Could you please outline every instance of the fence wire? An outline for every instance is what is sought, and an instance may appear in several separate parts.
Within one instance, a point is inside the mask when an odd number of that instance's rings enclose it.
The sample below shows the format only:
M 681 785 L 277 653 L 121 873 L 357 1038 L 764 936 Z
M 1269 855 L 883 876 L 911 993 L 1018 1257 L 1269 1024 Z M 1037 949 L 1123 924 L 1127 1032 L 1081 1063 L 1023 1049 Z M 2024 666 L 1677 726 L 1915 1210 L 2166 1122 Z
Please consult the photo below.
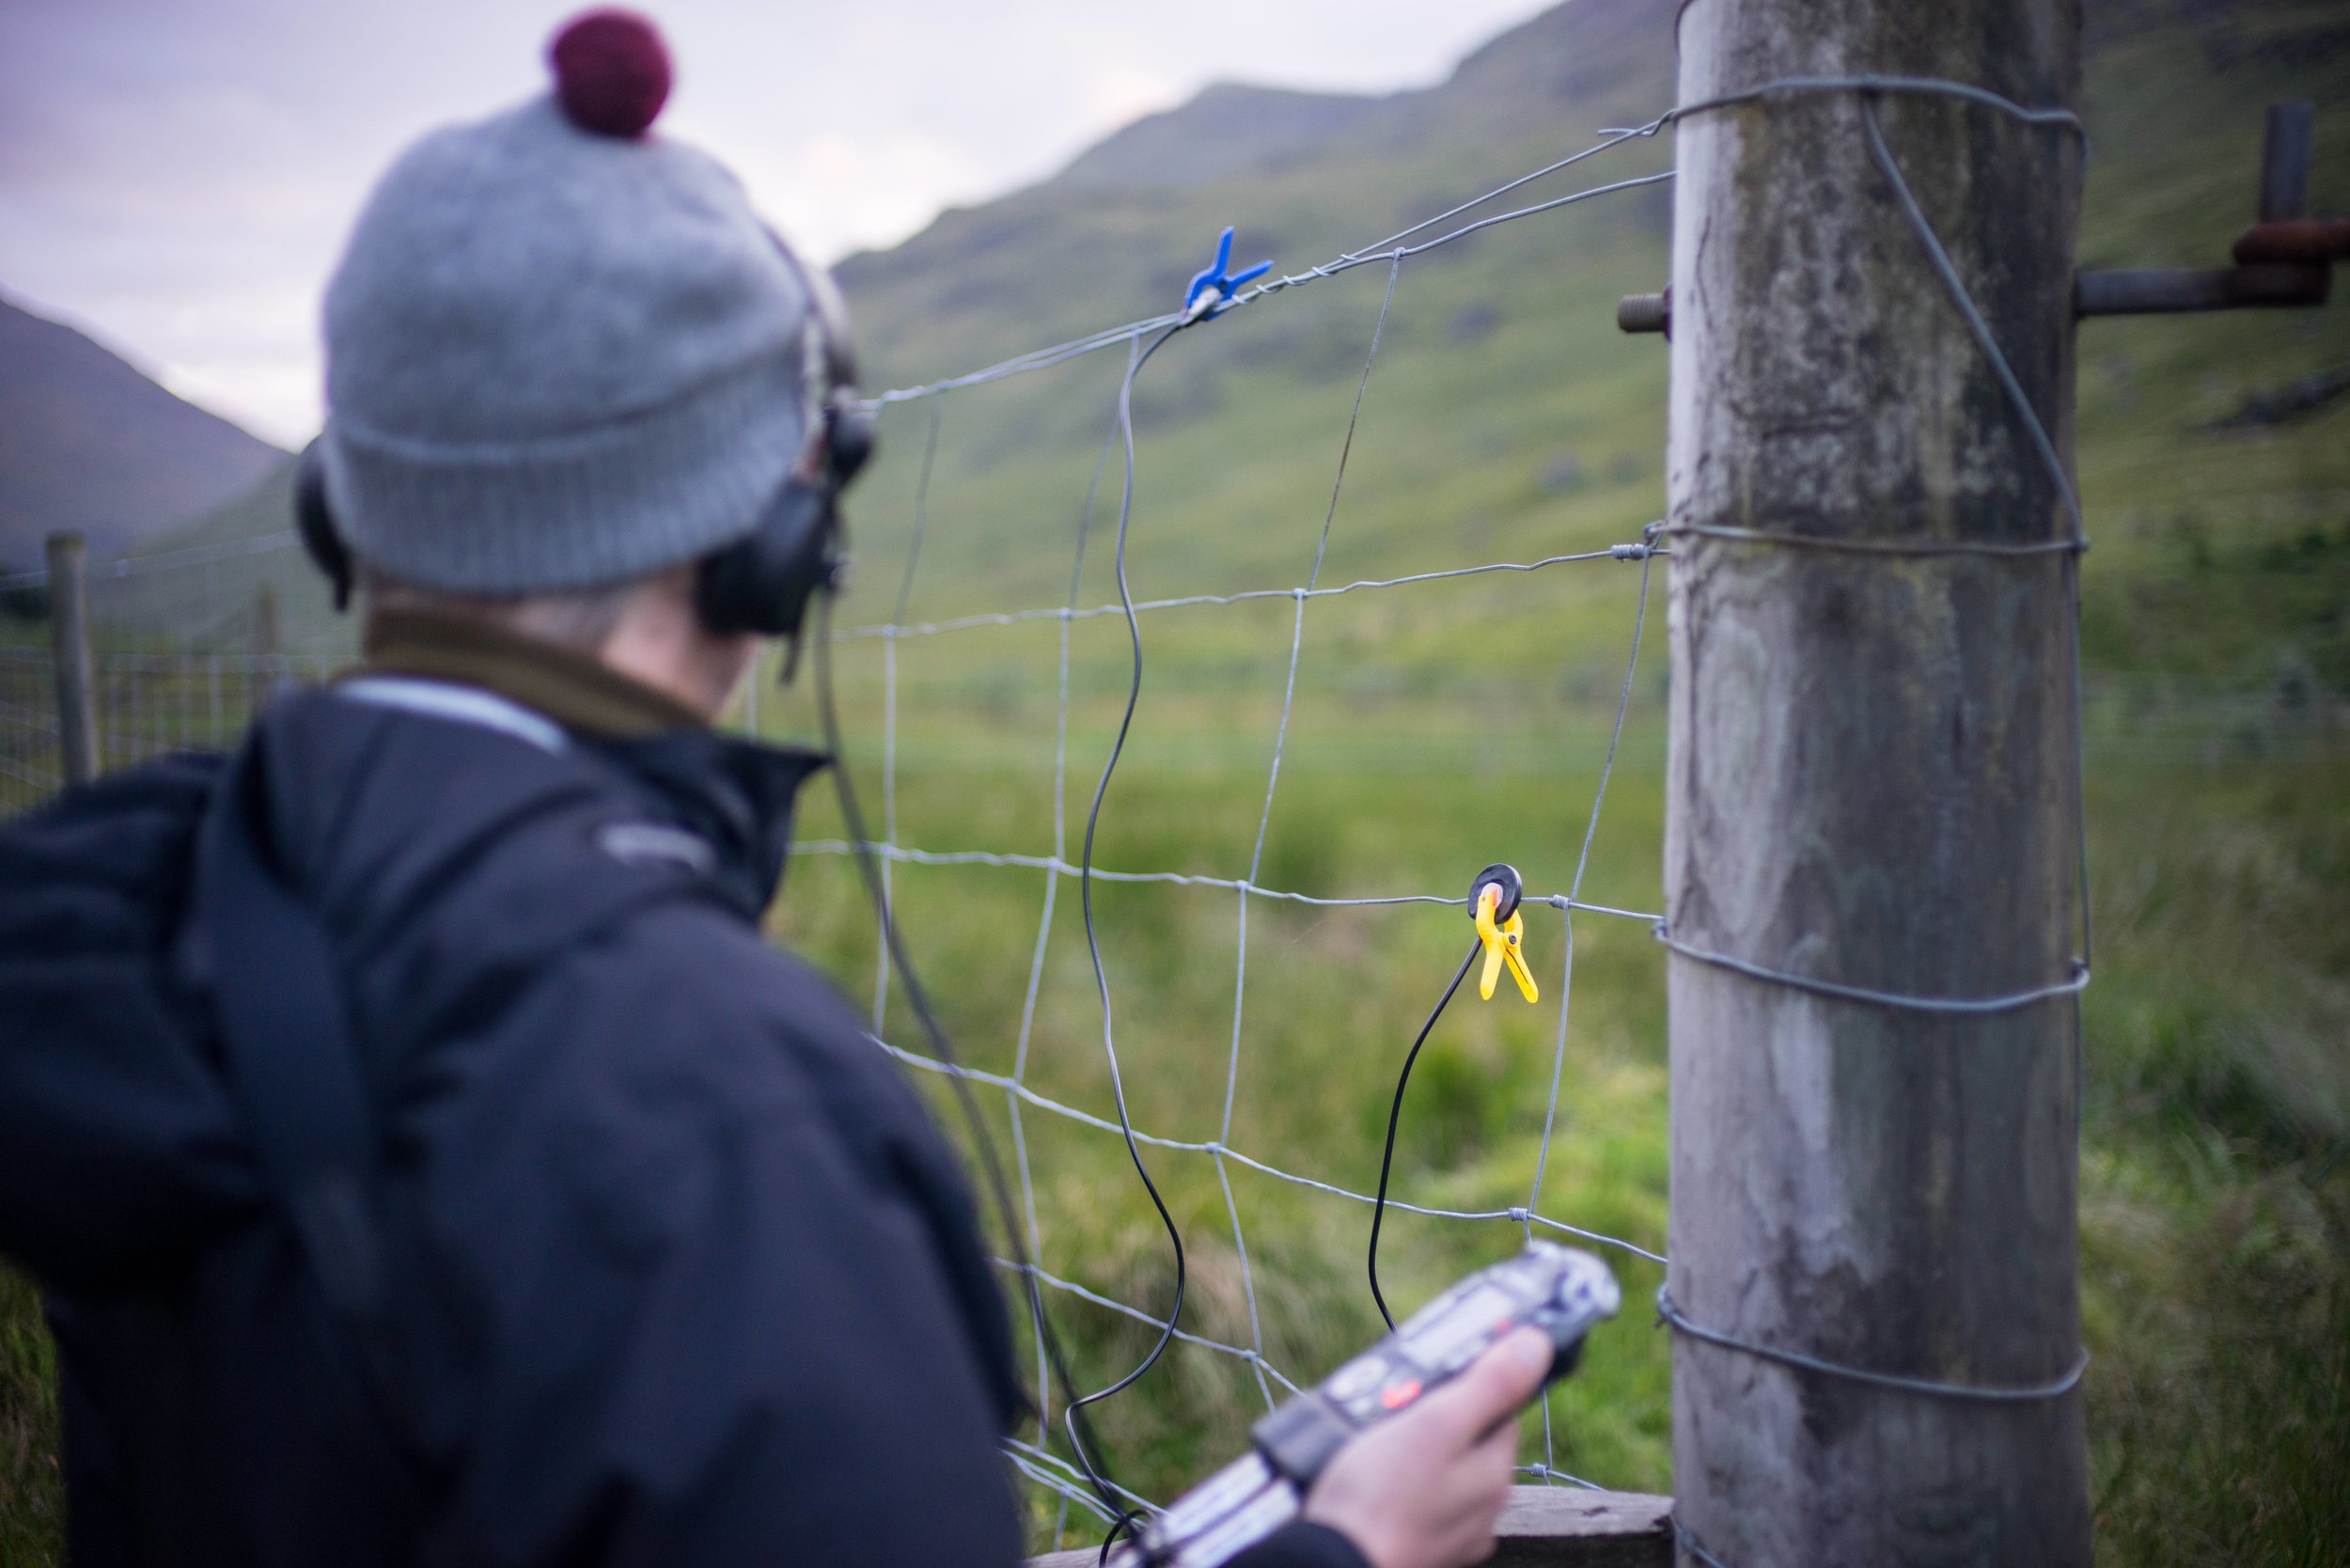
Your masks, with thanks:
M 322 681 L 351 661 L 348 653 L 324 648 L 289 650 L 281 636 L 279 600 L 272 585 L 214 570 L 223 564 L 279 552 L 273 535 L 261 541 L 102 564 L 87 576 L 92 716 L 98 768 L 104 774 L 174 751 L 220 749 L 232 745 L 252 718 L 280 691 Z M 0 619 L 0 815 L 35 808 L 64 787 L 56 666 L 45 606 L 35 601 L 38 612 Z M 12 578 L 14 595 L 47 590 L 46 572 Z

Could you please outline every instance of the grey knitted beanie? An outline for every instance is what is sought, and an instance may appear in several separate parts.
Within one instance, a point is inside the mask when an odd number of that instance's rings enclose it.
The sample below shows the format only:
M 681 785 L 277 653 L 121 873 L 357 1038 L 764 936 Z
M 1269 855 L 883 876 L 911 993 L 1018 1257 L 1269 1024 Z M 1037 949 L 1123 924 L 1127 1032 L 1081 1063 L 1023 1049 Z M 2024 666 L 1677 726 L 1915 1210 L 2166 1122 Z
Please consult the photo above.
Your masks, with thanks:
M 372 193 L 328 288 L 325 309 L 327 416 L 321 451 L 337 528 L 360 559 L 407 583 L 462 593 L 514 594 L 614 583 L 699 557 L 749 533 L 800 453 L 806 428 L 803 334 L 809 306 L 798 276 L 728 171 L 700 151 L 642 133 L 666 91 L 666 61 L 648 25 L 629 18 L 652 41 L 660 80 L 624 82 L 618 119 L 568 73 L 556 92 L 479 123 L 434 132 L 400 158 Z

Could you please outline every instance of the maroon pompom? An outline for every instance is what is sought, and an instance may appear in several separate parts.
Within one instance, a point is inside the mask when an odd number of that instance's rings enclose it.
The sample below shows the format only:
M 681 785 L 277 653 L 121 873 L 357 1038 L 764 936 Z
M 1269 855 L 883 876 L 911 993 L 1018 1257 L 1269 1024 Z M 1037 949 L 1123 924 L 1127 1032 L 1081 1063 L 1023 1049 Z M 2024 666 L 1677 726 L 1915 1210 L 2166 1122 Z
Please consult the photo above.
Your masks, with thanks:
M 636 138 L 650 127 L 665 103 L 672 80 L 667 50 L 650 21 L 624 8 L 598 8 L 575 17 L 556 35 L 549 51 L 558 101 L 570 120 L 589 133 L 619 138 Z

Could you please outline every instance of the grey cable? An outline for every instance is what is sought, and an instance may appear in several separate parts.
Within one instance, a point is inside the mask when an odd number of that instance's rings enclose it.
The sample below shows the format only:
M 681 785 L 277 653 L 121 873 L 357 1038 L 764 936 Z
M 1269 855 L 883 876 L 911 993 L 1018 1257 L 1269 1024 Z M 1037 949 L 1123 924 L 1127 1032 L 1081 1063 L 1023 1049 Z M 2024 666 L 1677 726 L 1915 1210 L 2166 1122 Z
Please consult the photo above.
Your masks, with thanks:
M 1778 95 L 1871 93 L 1948 97 L 1988 107 L 2028 125 L 2059 127 L 2072 131 L 2087 142 L 2086 127 L 2076 113 L 2060 108 L 2030 108 L 1983 87 L 1941 78 L 1862 73 L 1847 75 L 1804 75 L 1780 78 L 1748 88 L 1735 90 L 1677 107 L 1630 133 L 1649 134 L 1686 118 Z
M 1133 1167 L 1165 1230 L 1174 1260 L 1173 1298 L 1161 1336 L 1137 1365 L 1104 1388 L 1073 1399 L 1065 1412 L 1065 1427 L 1072 1444 L 1090 1468 L 1076 1421 L 1082 1409 L 1131 1388 L 1156 1364 L 1175 1336 L 1187 1291 L 1187 1257 L 1181 1231 L 1145 1162 L 1130 1116 L 1114 1037 L 1111 996 L 1093 908 L 1091 864 L 1103 808 L 1130 730 L 1142 688 L 1143 658 L 1139 621 L 1133 610 L 1126 564 L 1136 477 L 1136 452 L 1131 394 L 1142 366 L 1191 321 L 1179 319 L 1131 358 L 1118 396 L 1118 416 L 1124 459 L 1120 504 L 1115 543 L 1115 575 L 1130 638 L 1131 675 L 1123 713 L 1091 800 L 1081 852 L 1078 879 L 1084 928 L 1100 1002 L 1103 1043 L 1119 1125 Z
M 156 573 L 278 552 L 297 546 L 299 540 L 293 529 L 288 528 L 237 540 L 144 556 L 130 556 L 86 567 L 86 577 L 91 581 L 135 578 Z M 0 591 L 46 585 L 50 575 L 44 568 L 0 576 Z
M 1243 890 L 1254 896 L 1322 907 L 1372 907 L 1417 904 L 1465 907 L 1465 899 L 1431 894 L 1334 898 L 1265 887 L 1247 881 L 1192 873 L 1114 871 L 1096 867 L 1090 874 L 1097 881 L 1166 884 Z M 869 846 L 877 855 L 909 863 L 940 867 L 975 865 L 1051 870 L 1058 875 L 1075 877 L 1082 868 L 1057 857 L 981 851 L 931 852 L 877 841 Z M 1527 893 L 1522 902 L 1641 921 L 1652 926 L 1661 917 L 1653 913 L 1630 910 L 1554 895 Z M 858 847 L 845 840 L 822 839 L 792 845 L 791 855 L 852 855 Z
M 1500 572 L 1531 572 L 1558 565 L 1604 560 L 1638 561 L 1671 552 L 1641 542 L 1626 542 L 1600 549 L 1544 557 L 1529 562 L 1495 562 L 1407 574 L 1392 578 L 1362 580 L 1329 588 L 1305 587 L 1250 589 L 1229 594 L 1203 594 L 1135 602 L 1130 608 L 1137 613 L 1202 606 L 1220 606 L 1262 600 L 1338 597 L 1362 590 L 1386 588 Z M 908 639 L 983 627 L 1006 627 L 1041 619 L 1077 620 L 1124 615 L 1130 606 L 1115 603 L 1081 609 L 1072 607 L 989 613 L 937 622 L 901 625 L 893 623 L 866 624 L 838 633 L 839 640 L 884 638 Z
M 928 524 L 929 503 L 944 406 L 943 399 L 932 400 L 927 437 L 915 493 L 914 517 L 893 620 L 902 620 L 910 600 Z M 894 640 L 885 646 L 883 803 L 885 841 L 897 839 L 897 648 Z M 871 1025 L 876 1033 L 884 1029 L 891 967 L 886 943 L 877 944 Z M 890 859 L 882 858 L 881 902 L 876 916 L 885 927 L 895 905 Z
M 1660 531 L 1666 535 L 1704 537 L 1744 542 L 1859 554 L 1876 554 L 1912 557 L 2013 557 L 2076 556 L 2089 550 L 2087 538 L 2021 542 L 1998 541 L 1838 538 L 1709 524 L 1678 523 L 1666 525 Z
M 1568 898 L 1578 893 L 1586 871 L 1633 693 L 1643 633 L 1652 574 L 1652 558 L 1643 557 L 1632 639 L 1616 715 Z M 1553 1064 L 1536 1164 L 1527 1205 L 1529 1212 L 1538 1207 L 1557 1123 L 1572 1002 L 1574 950 L 1572 919 L 1562 919 L 1563 955 Z M 1544 1462 L 1541 1467 L 1547 1485 L 1555 1454 L 1550 1388 L 1546 1387 L 1542 1397 Z M 1662 525 L 1652 524 L 1650 533 Z
M 2044 1383 L 2020 1387 L 1984 1387 L 1857 1369 L 1802 1353 L 1761 1343 L 1701 1325 L 1684 1315 L 1661 1285 L 1656 1297 L 1659 1319 L 1677 1332 L 1710 1344 L 1801 1370 L 1877 1387 L 1935 1398 L 1995 1403 L 2017 1403 L 2042 1402 L 2060 1397 L 2077 1388 L 2091 1361 L 2085 1351 L 2067 1372 Z
M 1031 1273 L 1040 1284 L 1165 1332 L 1167 1322 L 1141 1309 L 1036 1267 L 1026 1270 L 1013 1261 L 997 1257 L 990 1261 L 1009 1273 Z M 1178 1341 L 1231 1356 L 1268 1373 L 1292 1394 L 1301 1391 L 1300 1386 L 1278 1370 L 1259 1349 L 1232 1344 L 1178 1327 L 1171 1336 Z
M 1060 878 L 1057 872 L 1045 877 L 1045 892 L 1021 1013 L 1012 1081 L 1024 1084 Z M 1054 858 L 1059 861 L 1066 850 L 1066 795 L 1070 670 L 1070 626 L 1062 621 L 1059 637 L 1053 808 Z M 1007 1105 L 1029 1237 L 1029 1258 L 1042 1259 L 1042 1238 L 1020 1098 L 1008 1092 Z M 1102 478 L 1119 429 L 1115 417 L 1107 431 L 1078 516 L 1069 593 L 1073 607 L 1080 588 L 1086 550 Z M 1041 1298 L 1031 1298 L 1039 1386 L 1038 1416 L 1040 1447 L 1049 1442 L 1051 1415 Z
M 2014 1011 L 2043 1000 L 2076 995 L 2090 983 L 2088 965 L 2076 962 L 2070 979 L 2020 991 L 1986 996 L 1948 997 L 1907 994 L 1838 982 L 1782 970 L 1692 945 L 1671 935 L 1665 921 L 1659 920 L 1653 929 L 1656 940 L 1678 955 L 1770 983 L 1828 996 L 1903 1011 L 1949 1015 L 1987 1015 Z
M 1863 97 L 1862 118 L 1872 156 L 1888 181 L 1922 248 L 1991 368 L 2049 475 L 2072 527 L 2074 550 L 2068 581 L 2072 654 L 2072 686 L 2075 753 L 2076 869 L 2084 972 L 2093 962 L 2093 930 L 2087 851 L 2085 788 L 2085 725 L 2080 651 L 2080 604 L 2077 557 L 2088 541 L 2083 511 L 2073 481 L 2038 410 L 2034 407 L 1937 235 L 1923 213 L 1883 137 L 1872 105 Z

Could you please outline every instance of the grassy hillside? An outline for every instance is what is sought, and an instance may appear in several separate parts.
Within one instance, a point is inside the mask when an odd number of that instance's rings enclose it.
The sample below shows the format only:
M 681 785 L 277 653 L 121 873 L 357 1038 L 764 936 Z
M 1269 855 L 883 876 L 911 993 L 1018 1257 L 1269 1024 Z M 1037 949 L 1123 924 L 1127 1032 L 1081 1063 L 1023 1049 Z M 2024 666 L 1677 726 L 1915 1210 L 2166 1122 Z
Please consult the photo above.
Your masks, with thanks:
M 184 527 L 151 541 L 139 555 L 149 560 L 205 560 L 208 554 L 275 534 L 283 547 L 248 557 L 231 557 L 101 585 L 92 613 L 117 629 L 141 628 L 181 647 L 204 646 L 207 628 L 227 627 L 264 592 L 273 601 L 278 645 L 289 653 L 346 655 L 355 651 L 356 636 L 352 618 L 336 614 L 326 579 L 310 563 L 291 536 L 295 461 L 288 456 L 274 464 L 253 485 Z
M 75 529 L 87 535 L 95 559 L 116 555 L 157 532 L 188 523 L 256 481 L 283 453 L 218 416 L 182 400 L 83 334 L 0 300 L 0 574 L 39 567 L 46 532 Z
M 2091 1074 L 2082 1196 L 2092 1442 L 2104 1560 L 2337 1563 L 2349 1538 L 2350 1039 L 2350 398 L 2278 423 L 2230 424 L 2248 399 L 2350 362 L 2350 307 L 2326 311 L 2088 323 L 2080 337 L 2079 473 L 2096 547 L 2086 571 L 2092 859 L 2101 970 L 2085 1004 Z M 1141 599 L 1287 588 L 1304 580 L 1330 517 L 1321 585 L 1539 557 L 1631 541 L 1662 506 L 1665 352 L 1613 328 L 1613 300 L 1667 275 L 1664 190 L 1622 194 L 1495 229 L 1402 268 L 1335 514 L 1331 485 L 1388 273 L 1371 265 L 1257 305 L 1173 341 L 1140 377 L 1130 580 Z M 1241 227 L 1238 254 L 1300 271 L 1661 109 L 1672 96 L 1669 0 L 1576 0 L 1479 54 L 1445 86 L 1321 111 L 1286 98 L 1261 118 L 1176 111 L 1058 180 L 942 220 L 904 247 L 842 267 L 880 386 L 917 382 L 1173 305 L 1225 222 Z M 1257 883 L 1322 897 L 1460 892 L 1477 867 L 1510 858 L 1542 892 L 1574 878 L 1637 615 L 1638 566 L 1602 560 L 1311 601 Z M 1235 1019 L 1239 902 L 1228 888 L 1106 883 L 1095 896 L 1124 1085 L 1137 1125 L 1360 1191 L 1371 1184 L 1396 1064 L 1467 937 L 1457 911 L 1251 902 L 1244 1006 Z M 1561 1092 L 1540 1211 L 1655 1248 L 1667 1206 L 1662 958 L 1638 921 L 1576 915 L 1563 1054 L 1556 1002 L 1569 956 L 1560 916 L 1535 910 L 1528 941 L 1544 1003 L 1457 1001 L 1416 1074 L 1398 1151 L 1398 1195 L 1424 1206 L 1485 1212 L 1528 1201 L 1555 1068 Z M 1086 512 L 1124 358 L 1120 351 L 892 412 L 854 519 L 862 566 L 843 622 L 920 621 L 1065 604 L 1081 536 L 1080 605 L 1109 603 L 1118 463 Z M 2093 8 L 2085 265 L 2214 264 L 2249 213 L 2263 105 L 2289 95 L 2319 102 L 2316 211 L 2350 212 L 2350 27 L 2340 5 L 2145 4 Z M 1066 778 L 1055 780 L 1061 622 L 1051 619 L 838 648 L 854 761 L 869 809 L 883 813 L 884 715 L 895 701 L 894 839 L 928 850 L 1074 855 L 1125 685 L 1123 622 L 1071 622 Z M 1147 615 L 1145 696 L 1101 825 L 1100 865 L 1234 879 L 1250 871 L 1288 673 L 1294 604 L 1283 598 Z M 1228 1162 L 1161 1149 L 1149 1154 L 1192 1252 L 1185 1327 L 1314 1377 L 1372 1333 L 1362 1206 Z M 1017 1066 L 1046 878 L 1036 869 L 900 866 L 894 879 L 905 932 L 970 1061 L 998 1074 Z M 1162 1311 L 1173 1287 L 1167 1249 L 1113 1135 L 1032 1109 L 1021 1121 L 1047 1269 L 1108 1296 Z M 1613 1252 L 1631 1307 L 1550 1403 L 1552 1462 L 1608 1486 L 1670 1490 L 1668 1348 L 1640 1308 L 1654 1267 Z M 1242 1362 L 1187 1344 L 1100 1414 L 1121 1480 L 1162 1497 L 1233 1450 L 1262 1397 Z M 1659 907 L 1664 680 L 1661 569 L 1627 724 L 1581 896 L 1634 911 Z M 1076 888 L 1061 884 L 1044 948 L 1024 1067 L 1036 1092 L 1105 1118 L 1113 1105 Z M 873 933 L 844 861 L 798 858 L 774 927 L 870 999 Z M 1383 1242 L 1383 1277 L 1399 1309 L 1516 1243 L 1514 1226 L 1401 1216 Z M 1139 1323 L 1057 1295 L 1083 1382 L 1106 1382 L 1149 1345 Z M 1670 165 L 1660 137 L 1527 189 L 1526 201 Z M 812 730 L 803 687 L 760 699 L 770 734 Z M 883 1032 L 919 1043 L 893 986 Z M 1238 141 L 1198 160 L 1184 148 L 1224 123 Z M 840 832 L 819 795 L 805 834 Z

